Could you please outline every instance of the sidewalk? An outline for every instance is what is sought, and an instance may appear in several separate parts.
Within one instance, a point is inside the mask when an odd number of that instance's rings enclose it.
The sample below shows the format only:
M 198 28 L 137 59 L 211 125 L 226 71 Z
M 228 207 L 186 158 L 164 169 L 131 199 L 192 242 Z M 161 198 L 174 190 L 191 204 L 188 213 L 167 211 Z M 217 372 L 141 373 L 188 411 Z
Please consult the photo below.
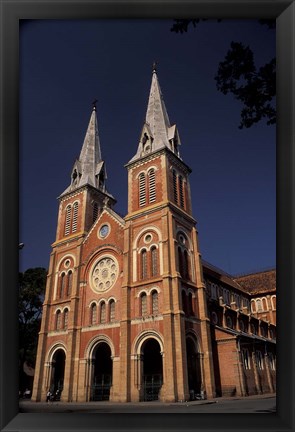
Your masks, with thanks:
M 224 401 L 256 400 L 259 399 L 267 399 L 276 397 L 276 394 L 271 393 L 271 394 L 254 395 L 243 397 L 226 397 L 210 399 L 190 401 L 178 402 L 167 402 L 167 403 L 159 401 L 143 402 L 129 402 L 125 403 L 106 401 L 84 402 L 64 402 L 58 401 L 48 402 L 34 402 L 30 400 L 26 399 L 22 399 L 19 401 L 20 407 L 27 408 L 33 408 L 33 406 L 43 408 L 57 406 L 63 407 L 84 409 L 104 407 L 118 407 L 122 406 L 135 407 L 151 407 L 160 406 L 164 407 L 179 406 L 186 406 L 199 405 L 212 404 Z

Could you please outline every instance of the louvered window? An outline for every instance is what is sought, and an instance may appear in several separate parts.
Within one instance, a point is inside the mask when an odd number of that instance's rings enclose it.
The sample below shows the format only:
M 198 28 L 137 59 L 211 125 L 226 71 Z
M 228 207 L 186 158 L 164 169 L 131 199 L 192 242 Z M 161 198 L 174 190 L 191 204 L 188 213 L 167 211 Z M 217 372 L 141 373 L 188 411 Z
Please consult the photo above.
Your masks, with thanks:
M 158 313 L 158 292 L 156 291 L 155 290 L 152 294 L 152 314 L 154 315 Z
M 113 300 L 111 300 L 109 305 L 110 307 L 110 322 L 114 322 L 115 320 L 115 301 Z
M 95 203 L 93 205 L 93 223 L 97 220 L 98 214 L 98 205 L 99 204 Z
M 156 201 L 156 191 L 155 174 L 155 170 L 153 169 L 149 171 L 149 202 L 151 203 Z
M 100 308 L 100 321 L 101 323 L 105 323 L 106 321 L 106 306 L 105 302 L 102 302 Z
M 60 298 L 63 298 L 65 289 L 65 273 L 62 273 L 60 279 Z
M 156 247 L 152 247 L 151 249 L 151 253 L 152 269 L 152 276 L 156 276 L 158 273 L 158 252 Z
M 67 329 L 68 327 L 68 313 L 69 313 L 68 309 L 65 309 L 64 312 L 64 329 Z
M 184 207 L 184 201 L 183 184 L 183 179 L 180 175 L 179 178 L 179 193 L 180 205 L 183 209 Z
M 139 177 L 139 205 L 142 206 L 146 204 L 146 183 L 145 174 L 143 173 L 141 173 Z
M 73 205 L 73 217 L 72 228 L 72 232 L 76 232 L 77 231 L 77 227 L 78 211 L 78 204 L 76 201 Z
M 147 251 L 145 250 L 144 249 L 141 253 L 141 275 L 142 279 L 145 279 L 147 276 Z
M 69 271 L 68 275 L 67 284 L 67 295 L 68 297 L 71 293 L 72 285 L 72 278 L 73 276 L 72 271 Z
M 147 296 L 144 292 L 141 296 L 141 315 L 144 316 L 147 314 Z
M 174 169 L 173 171 L 173 188 L 174 200 L 176 204 L 178 203 L 178 199 L 177 186 L 177 175 Z
M 56 313 L 56 330 L 60 330 L 61 326 L 61 312 L 59 309 Z
M 94 302 L 91 306 L 90 313 L 90 321 L 91 325 L 95 325 L 97 321 L 97 306 Z
M 70 232 L 71 214 L 71 207 L 69 204 L 66 209 L 66 213 L 65 226 L 65 235 L 68 235 Z

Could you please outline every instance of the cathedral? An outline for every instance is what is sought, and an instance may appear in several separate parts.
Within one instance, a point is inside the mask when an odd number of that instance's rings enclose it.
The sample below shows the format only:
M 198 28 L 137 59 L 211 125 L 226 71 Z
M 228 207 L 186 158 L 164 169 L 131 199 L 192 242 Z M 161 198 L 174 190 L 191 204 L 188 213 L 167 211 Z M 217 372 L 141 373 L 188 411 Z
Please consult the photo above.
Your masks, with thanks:
M 191 169 L 181 158 L 179 133 L 176 125 L 170 123 L 159 84 L 157 72 L 154 66 L 145 119 L 135 154 L 125 166 L 128 172 L 128 214 L 123 218 L 114 210 L 116 201 L 106 187 L 106 167 L 102 156 L 97 123 L 97 112 L 94 104 L 80 155 L 73 166 L 69 185 L 59 197 L 56 239 L 52 245 L 38 346 L 32 400 L 45 402 L 48 391 L 58 396 L 58 400 L 83 402 L 92 401 L 135 402 L 156 400 L 172 402 L 228 396 L 245 396 L 253 394 L 274 393 L 276 385 L 276 270 L 234 277 L 201 259 L 195 220 L 192 211 L 189 177 Z

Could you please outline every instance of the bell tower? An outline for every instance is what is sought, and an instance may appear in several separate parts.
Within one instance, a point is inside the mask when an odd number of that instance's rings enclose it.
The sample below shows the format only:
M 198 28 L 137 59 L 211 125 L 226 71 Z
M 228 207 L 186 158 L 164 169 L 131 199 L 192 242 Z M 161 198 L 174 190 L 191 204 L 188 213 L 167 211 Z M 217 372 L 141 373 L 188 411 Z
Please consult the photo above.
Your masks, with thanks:
M 59 212 L 56 239 L 57 242 L 64 239 L 69 239 L 73 236 L 77 238 L 77 234 L 84 236 L 89 230 L 95 221 L 105 205 L 113 206 L 116 201 L 112 195 L 107 192 L 105 183 L 107 177 L 105 163 L 102 159 L 98 129 L 96 106 L 94 103 L 90 119 L 79 158 L 74 163 L 71 174 L 70 185 L 59 197 Z
M 107 191 L 105 183 L 107 177 L 105 163 L 102 158 L 99 139 L 96 107 L 94 103 L 79 158 L 74 163 L 71 174 L 70 184 L 67 188 L 59 197 L 59 206 L 56 237 L 55 241 L 52 245 L 43 310 L 41 328 L 39 335 L 38 351 L 33 393 L 32 398 L 36 400 L 45 399 L 47 390 L 52 389 L 62 391 L 62 400 L 67 401 L 72 399 L 74 390 L 72 384 L 73 374 L 77 374 L 78 361 L 77 361 L 80 339 L 81 315 L 81 289 L 84 285 L 81 281 L 81 270 L 84 242 L 102 211 L 104 207 L 112 207 L 115 202 L 114 197 Z M 49 347 L 56 343 L 56 351 L 51 352 Z
M 126 284 L 129 288 L 129 299 L 126 303 L 132 304 L 133 298 L 138 298 L 138 310 L 144 323 L 149 319 L 158 321 L 153 323 L 163 341 L 164 350 L 162 354 L 165 365 L 160 397 L 166 401 L 189 400 L 189 392 L 193 390 L 199 393 L 205 390 L 209 397 L 214 391 L 214 384 L 210 343 L 210 328 L 207 311 L 205 286 L 203 280 L 195 220 L 192 215 L 192 211 L 189 178 L 191 170 L 180 156 L 181 143 L 177 126 L 170 122 L 160 87 L 155 64 L 152 73 L 152 79 L 145 120 L 140 136 L 138 147 L 135 155 L 126 165 L 128 172 L 128 214 L 125 218 L 129 241 L 128 248 L 129 252 L 128 269 L 126 273 Z M 153 312 L 153 298 L 149 302 L 141 299 L 142 293 L 153 294 L 156 289 L 158 294 L 157 316 Z M 190 359 L 193 354 L 196 360 L 192 365 Z

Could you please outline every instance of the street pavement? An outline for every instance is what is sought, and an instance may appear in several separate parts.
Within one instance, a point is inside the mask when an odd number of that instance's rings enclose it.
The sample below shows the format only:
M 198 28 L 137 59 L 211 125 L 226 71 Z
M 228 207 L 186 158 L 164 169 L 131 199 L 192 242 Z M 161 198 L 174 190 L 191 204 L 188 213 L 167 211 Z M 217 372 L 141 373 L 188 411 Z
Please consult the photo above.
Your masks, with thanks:
M 80 403 L 74 402 L 48 402 L 35 402 L 28 400 L 20 400 L 19 409 L 19 413 L 264 413 L 276 413 L 276 399 L 273 394 L 269 395 L 263 395 L 251 396 L 243 398 L 218 398 L 210 400 L 170 403 L 162 403 L 158 401 L 150 402 L 129 403 L 97 402 Z

